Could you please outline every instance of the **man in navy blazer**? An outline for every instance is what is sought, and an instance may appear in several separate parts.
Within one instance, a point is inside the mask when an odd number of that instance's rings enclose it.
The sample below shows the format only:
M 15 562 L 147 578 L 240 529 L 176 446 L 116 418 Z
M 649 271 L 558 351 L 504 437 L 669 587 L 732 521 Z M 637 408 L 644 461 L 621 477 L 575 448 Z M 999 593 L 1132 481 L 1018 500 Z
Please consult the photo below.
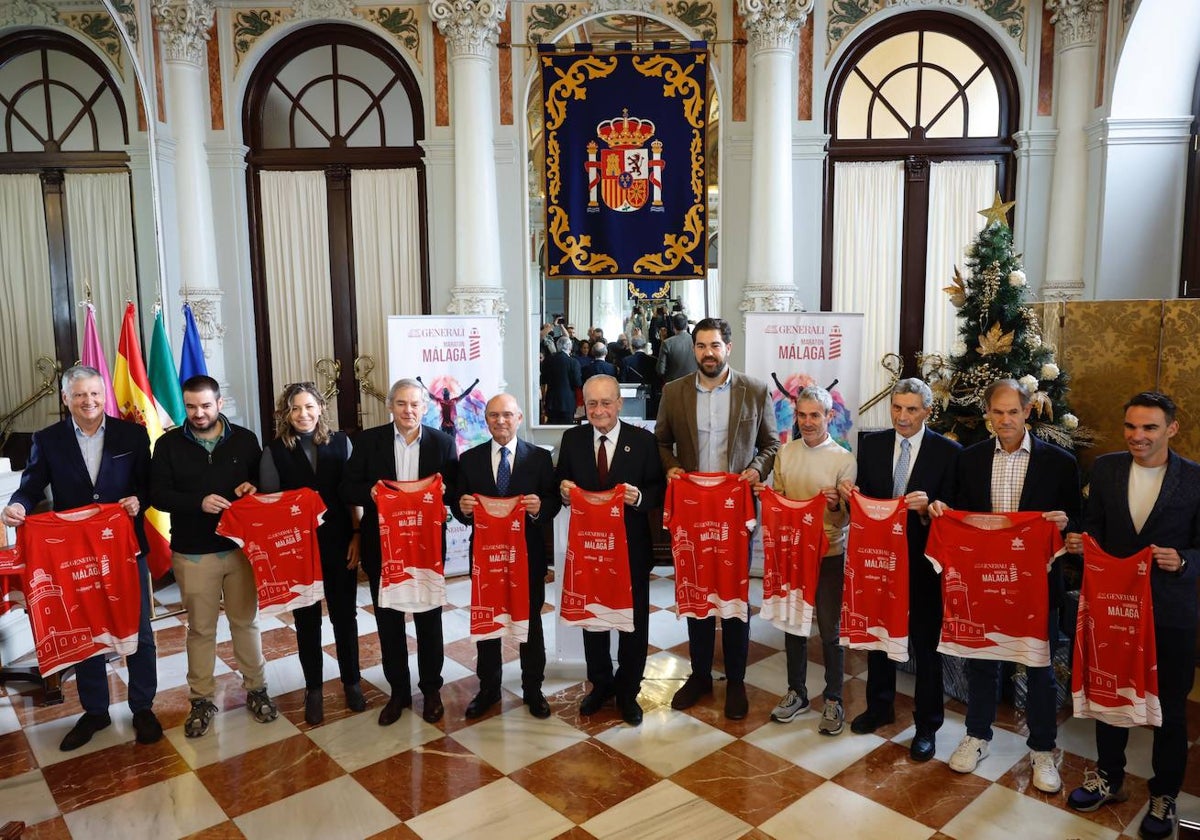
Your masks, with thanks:
M 1162 726 L 1154 728 L 1149 809 L 1140 826 L 1140 836 L 1152 840 L 1169 837 L 1174 831 L 1175 802 L 1184 777 L 1188 753 L 1186 706 L 1193 685 L 1197 618 L 1196 580 L 1200 567 L 1200 466 L 1171 450 L 1168 441 L 1178 433 L 1175 402 L 1158 392 L 1142 392 L 1125 404 L 1124 438 L 1129 451 L 1105 455 L 1095 460 L 1083 528 L 1110 556 L 1127 557 L 1151 546 L 1154 560 L 1150 573 Z M 1111 801 L 1124 801 L 1125 751 L 1129 730 L 1096 721 L 1097 771 L 1085 773 L 1085 783 L 1070 794 L 1067 804 L 1079 811 L 1092 811 Z M 1081 534 L 1068 534 L 1067 550 L 1082 552 Z
M 382 560 L 377 509 L 371 489 L 379 480 L 414 481 L 440 472 L 443 480 L 445 499 L 450 500 L 456 480 L 458 463 L 456 442 L 449 434 L 421 423 L 427 407 L 426 389 L 414 379 L 399 379 L 390 389 L 388 403 L 394 422 L 364 430 L 357 436 L 339 488 L 345 503 L 361 507 L 361 563 L 368 576 L 380 642 L 382 666 L 392 694 L 378 717 L 381 726 L 394 724 L 412 703 L 404 612 L 378 606 Z M 422 718 L 434 724 L 445 714 L 440 694 L 444 654 L 441 608 L 412 613 L 417 640 L 418 684 L 424 700 Z
M 1081 506 L 1079 471 L 1074 455 L 1031 434 L 1025 426 L 1032 406 L 1030 393 L 1014 379 L 999 379 L 984 389 L 984 403 L 995 437 L 963 449 L 957 460 L 954 489 L 954 507 L 976 512 L 1039 511 L 1062 530 L 1079 521 Z M 1026 717 L 1034 787 L 1048 794 L 1062 789 L 1054 751 L 1056 744 L 1056 689 L 1053 666 L 1027 668 Z M 968 703 L 965 735 L 948 762 L 951 769 L 964 773 L 973 772 L 979 761 L 987 757 L 999 690 L 1000 662 L 970 658 L 966 664 L 968 675 Z M 1052 656 L 1058 633 L 1056 615 L 1062 587 L 1058 563 L 1050 571 L 1050 608 L 1049 637 Z M 930 505 L 930 514 L 937 517 L 945 508 L 942 501 Z
M 96 369 L 79 365 L 69 368 L 62 377 L 62 399 L 71 416 L 34 434 L 31 453 L 19 486 L 2 513 L 3 524 L 19 527 L 44 497 L 48 486 L 52 491 L 54 510 L 59 511 L 99 503 L 119 503 L 133 519 L 141 551 L 138 556 L 141 607 L 137 651 L 126 658 L 129 674 L 128 697 L 137 742 L 149 744 L 162 738 L 162 728 L 152 709 L 157 687 L 155 640 L 150 625 L 149 575 L 145 554 L 147 546 L 143 525 L 143 501 L 148 493 L 150 457 L 149 439 L 144 426 L 104 415 L 105 383 Z M 95 656 L 75 666 L 78 691 L 84 714 L 62 740 L 60 750 L 71 751 L 88 743 L 94 734 L 110 725 L 110 697 L 104 655 Z
M 584 406 L 589 423 L 569 430 L 562 437 L 556 474 L 564 504 L 569 504 L 569 493 L 574 486 L 589 491 L 605 491 L 624 484 L 624 517 L 633 599 L 633 632 L 619 632 L 617 672 L 614 677 L 610 652 L 610 634 L 606 631 L 583 631 L 587 676 L 593 688 L 580 704 L 581 714 L 593 715 L 614 695 L 624 721 L 636 726 L 643 720 L 643 711 L 637 702 L 647 657 L 649 604 L 649 580 L 653 562 L 649 512 L 661 505 L 665 491 L 665 477 L 653 432 L 619 421 L 622 402 L 618 381 L 610 375 L 595 375 L 583 385 Z M 604 447 L 605 476 L 599 473 L 600 446 Z
M 954 467 L 961 446 L 925 426 L 933 402 L 929 385 L 917 378 L 899 380 L 892 389 L 890 411 L 893 429 L 865 435 L 858 444 L 857 490 L 868 496 L 883 499 L 903 496 L 909 512 L 907 527 L 909 582 L 909 634 L 915 666 L 914 718 L 915 732 L 909 755 L 916 761 L 928 761 L 935 752 L 935 735 L 944 720 L 942 661 L 937 649 L 942 622 L 941 580 L 923 554 L 929 530 L 928 507 L 931 501 L 953 499 Z M 861 734 L 873 732 L 879 727 L 895 720 L 896 665 L 883 651 L 868 652 L 867 709 L 851 722 L 851 731 Z
M 523 699 L 532 715 L 539 718 L 548 718 L 552 712 L 541 690 L 544 680 L 546 659 L 541 614 L 545 599 L 545 580 L 549 562 L 545 551 L 546 532 L 561 507 L 551 456 L 547 451 L 516 437 L 524 416 L 512 395 L 498 394 L 487 403 L 484 416 L 492 439 L 462 453 L 457 487 L 451 502 L 452 513 L 460 522 L 471 525 L 477 503 L 474 494 L 493 497 L 502 495 L 497 487 L 497 475 L 502 458 L 507 460 L 511 476 L 504 497 L 521 497 L 525 512 L 525 535 L 529 570 L 530 619 L 527 641 L 520 644 Z M 480 684 L 479 691 L 465 709 L 465 718 L 479 718 L 501 699 L 501 639 L 493 638 L 477 642 L 477 674 Z M 508 452 L 501 457 L 501 447 Z

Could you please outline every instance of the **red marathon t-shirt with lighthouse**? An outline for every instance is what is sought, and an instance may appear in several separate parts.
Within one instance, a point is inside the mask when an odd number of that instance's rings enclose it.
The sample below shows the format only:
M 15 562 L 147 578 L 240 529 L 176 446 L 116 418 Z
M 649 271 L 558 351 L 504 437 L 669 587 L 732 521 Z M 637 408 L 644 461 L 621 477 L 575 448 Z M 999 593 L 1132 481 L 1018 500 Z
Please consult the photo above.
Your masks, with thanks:
M 903 498 L 880 500 L 854 492 L 850 499 L 850 522 L 847 536 L 839 643 L 854 649 L 885 651 L 889 659 L 899 662 L 908 661 L 909 582 L 907 530 L 908 513 Z
M 475 495 L 478 503 L 473 514 L 471 580 L 472 586 L 470 628 L 472 639 L 476 641 L 507 636 L 522 643 L 528 640 L 530 613 L 528 553 L 525 537 L 525 511 L 520 496 L 499 498 Z
M 381 576 L 379 588 L 379 606 L 406 612 L 425 612 L 447 604 L 443 563 L 443 528 L 446 522 L 442 476 L 436 473 L 431 476 L 413 481 L 379 480 L 374 487 L 374 499 L 378 510 L 381 556 Z
M 663 523 L 670 534 L 675 570 L 678 617 L 706 618 L 710 616 L 747 620 L 749 589 L 749 538 L 757 523 L 751 484 L 732 473 L 684 473 L 668 482 L 664 505 Z
M 824 529 L 825 496 L 821 493 L 807 500 L 791 500 L 768 487 L 760 493 L 762 536 L 764 553 L 763 598 L 759 616 L 785 632 L 806 637 L 810 635 L 815 606 L 815 596 L 821 560 L 828 549 L 828 538 Z
M 132 518 L 117 504 L 99 504 L 71 510 L 30 515 L 18 530 L 18 555 L 24 562 L 22 585 L 34 638 L 39 669 L 45 677 L 99 654 L 114 653 L 126 655 L 136 652 L 141 600 L 137 556 L 139 548 Z
M 607 491 L 596 492 L 573 488 L 570 494 L 570 519 L 562 589 L 560 615 L 564 623 L 596 631 L 616 630 L 630 633 L 634 630 L 631 574 L 624 518 L 624 484 Z
M 1039 512 L 979 513 L 951 511 L 933 519 L 925 553 L 943 579 L 943 623 L 938 651 L 966 658 L 1012 661 L 1036 668 L 1050 665 L 1048 634 L 1049 602 L 1047 573 L 1055 558 L 1065 550 L 1059 529 Z
M 260 613 L 273 615 L 318 603 L 324 597 L 322 572 L 317 536 L 326 508 L 319 494 L 310 488 L 301 488 L 270 494 L 255 494 L 241 497 L 222 513 L 215 532 L 232 540 L 242 547 L 255 573 Z

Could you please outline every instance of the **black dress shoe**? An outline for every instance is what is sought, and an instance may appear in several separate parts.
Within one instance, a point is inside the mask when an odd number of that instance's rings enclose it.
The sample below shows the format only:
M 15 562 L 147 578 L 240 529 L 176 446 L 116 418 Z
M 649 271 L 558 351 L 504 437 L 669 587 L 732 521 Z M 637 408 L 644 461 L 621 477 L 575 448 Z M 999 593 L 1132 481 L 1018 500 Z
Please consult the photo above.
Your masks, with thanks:
M 581 702 L 579 707 L 580 713 L 585 716 L 593 715 L 602 709 L 611 697 L 610 692 L 604 689 L 596 688 L 589 692 Z
M 742 720 L 748 715 L 748 699 L 744 682 L 729 682 L 727 686 L 724 713 L 726 718 L 732 720 Z
M 97 714 L 85 712 L 70 731 L 64 737 L 60 744 L 60 750 L 65 752 L 77 749 L 88 743 L 95 733 L 107 728 L 111 723 L 111 716 L 107 713 Z
M 632 698 L 625 698 L 619 699 L 617 704 L 622 718 L 624 722 L 632 726 L 636 726 L 640 725 L 643 719 L 643 711 L 637 701 L 636 697 Z
M 933 756 L 935 752 L 935 736 L 932 734 L 918 733 L 913 738 L 910 748 L 910 756 L 913 761 L 920 762 L 929 761 Z
M 712 683 L 711 676 L 705 678 L 692 673 L 671 700 L 671 707 L 676 710 L 684 710 L 693 706 L 702 696 L 712 693 Z
M 407 695 L 400 697 L 393 695 L 381 711 L 378 720 L 379 726 L 388 726 L 393 724 L 400 719 L 402 713 L 405 708 L 410 708 L 412 704 L 411 696 Z
M 163 738 L 163 727 L 151 709 L 143 709 L 134 713 L 132 720 L 136 742 L 142 744 L 150 744 L 155 743 Z
M 425 721 L 432 724 L 436 723 L 442 719 L 445 711 L 443 703 L 440 696 L 440 692 L 435 691 L 424 695 L 424 699 L 422 717 Z
M 357 682 L 353 684 L 344 685 L 344 691 L 346 706 L 352 712 L 360 712 L 365 711 L 367 707 L 367 703 L 361 689 L 361 685 Z
M 316 726 L 323 722 L 324 717 L 323 708 L 323 693 L 321 688 L 314 689 L 306 689 L 304 698 L 305 708 L 305 713 L 304 718 L 306 723 L 312 726 Z
M 850 727 L 852 732 L 856 734 L 869 734 L 874 732 L 880 727 L 894 722 L 894 711 L 880 712 L 869 708 L 854 718 Z
M 470 701 L 465 710 L 465 718 L 469 720 L 478 718 L 482 716 L 494 705 L 500 702 L 501 697 L 499 691 L 485 693 L 481 691 Z
M 528 693 L 524 695 L 524 702 L 528 706 L 530 714 L 536 718 L 545 719 L 551 717 L 551 708 L 545 696 L 539 691 L 532 693 Z

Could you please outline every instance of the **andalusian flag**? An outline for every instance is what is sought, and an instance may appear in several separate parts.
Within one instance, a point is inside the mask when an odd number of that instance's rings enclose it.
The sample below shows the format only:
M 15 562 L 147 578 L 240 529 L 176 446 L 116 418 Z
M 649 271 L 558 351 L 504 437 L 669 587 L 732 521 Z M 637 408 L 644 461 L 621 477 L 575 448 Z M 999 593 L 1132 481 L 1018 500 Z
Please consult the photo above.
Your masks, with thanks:
M 128 302 L 120 334 L 114 374 L 114 391 L 121 418 L 143 425 L 147 430 L 152 448 L 164 430 L 155 404 L 138 338 L 134 303 Z M 148 563 L 153 578 L 158 578 L 171 569 L 170 530 L 169 517 L 151 506 L 145 509 L 145 531 L 149 546 Z
M 186 417 L 180 384 L 166 330 L 161 307 L 156 306 L 154 328 L 148 363 L 149 380 L 161 423 L 164 429 L 183 425 Z

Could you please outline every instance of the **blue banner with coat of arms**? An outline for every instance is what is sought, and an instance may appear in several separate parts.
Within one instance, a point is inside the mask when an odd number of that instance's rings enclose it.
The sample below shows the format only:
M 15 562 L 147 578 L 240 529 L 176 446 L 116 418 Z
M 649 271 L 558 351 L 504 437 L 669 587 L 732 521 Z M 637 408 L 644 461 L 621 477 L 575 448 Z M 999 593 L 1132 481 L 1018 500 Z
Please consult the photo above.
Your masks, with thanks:
M 703 278 L 706 274 L 707 224 L 706 144 L 708 51 L 703 41 L 681 49 L 660 43 L 653 51 L 633 50 L 622 44 L 612 51 L 596 52 L 582 45 L 567 53 L 543 46 L 539 51 L 544 101 L 546 249 L 546 275 L 553 278 L 638 277 L 666 280 Z

